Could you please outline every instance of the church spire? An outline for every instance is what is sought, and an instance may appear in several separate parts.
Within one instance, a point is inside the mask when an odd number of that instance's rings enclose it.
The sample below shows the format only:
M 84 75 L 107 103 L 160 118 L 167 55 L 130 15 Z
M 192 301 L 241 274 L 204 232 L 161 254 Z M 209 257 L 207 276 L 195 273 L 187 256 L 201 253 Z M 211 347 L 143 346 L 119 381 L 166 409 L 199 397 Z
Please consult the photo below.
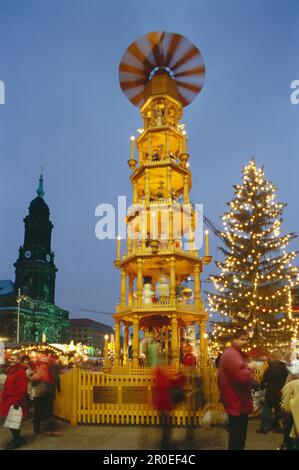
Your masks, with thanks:
M 41 171 L 39 181 L 39 186 L 36 192 L 37 192 L 38 197 L 44 198 L 43 197 L 45 194 L 43 187 L 43 181 L 44 183 L 43 176 L 43 167 L 41 167 Z
M 29 208 L 29 213 L 24 219 L 25 227 L 24 242 L 19 251 L 19 257 L 15 264 L 16 270 L 16 288 L 20 288 L 22 292 L 26 292 L 28 296 L 34 299 L 42 300 L 50 303 L 54 303 L 55 287 L 55 277 L 57 269 L 54 263 L 54 254 L 51 249 L 51 236 L 53 225 L 50 220 L 50 213 L 49 208 L 44 199 L 43 178 L 43 167 L 40 172 L 39 185 L 37 191 L 37 196 L 31 202 Z

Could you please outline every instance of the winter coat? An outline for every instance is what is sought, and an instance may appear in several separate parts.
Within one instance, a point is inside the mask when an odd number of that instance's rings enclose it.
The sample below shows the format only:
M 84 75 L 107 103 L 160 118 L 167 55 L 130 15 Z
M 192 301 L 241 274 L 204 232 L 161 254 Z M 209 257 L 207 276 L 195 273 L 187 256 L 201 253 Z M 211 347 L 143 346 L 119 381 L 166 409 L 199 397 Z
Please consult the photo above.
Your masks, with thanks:
M 27 365 L 26 373 L 28 381 L 27 394 L 30 399 L 34 398 L 33 397 L 32 388 L 32 380 L 31 378 L 33 374 L 33 369 L 29 366 L 31 365 Z
M 3 390 L 1 395 L 0 410 L 0 416 L 7 416 L 11 405 L 17 405 L 22 407 L 23 416 L 27 416 L 27 399 L 26 401 L 27 394 L 28 380 L 26 372 L 26 366 L 23 364 L 17 363 L 8 368 L 7 373 L 7 377 L 5 381 Z
M 5 373 L 1 372 L 0 373 L 0 392 L 2 391 L 6 378 L 7 377 Z
M 291 413 L 293 418 L 293 426 L 290 435 L 290 437 L 298 439 L 299 437 L 299 379 L 297 379 L 289 382 L 283 387 L 282 392 L 281 402 L 283 409 L 287 412 Z
M 190 367 L 196 367 L 196 358 L 192 353 L 190 354 L 185 354 L 183 358 L 182 364 L 185 366 Z
M 35 382 L 43 382 L 51 384 L 55 383 L 54 382 L 53 377 L 50 369 L 50 365 L 48 361 L 43 361 L 41 360 L 34 363 L 34 370 L 32 376 L 32 381 Z
M 165 412 L 170 412 L 173 408 L 173 404 L 171 398 L 171 388 L 170 377 L 168 373 L 162 368 L 157 368 L 155 375 L 156 382 L 155 387 L 153 391 L 153 403 L 155 407 L 158 411 Z
M 184 350 L 184 354 L 182 362 L 183 365 L 190 367 L 195 367 L 196 365 L 196 358 L 193 353 L 193 349 L 191 345 L 187 343 L 185 346 Z
M 180 374 L 173 377 L 170 376 L 168 371 L 162 368 L 157 368 L 155 375 L 156 382 L 155 387 L 153 391 L 153 403 L 156 409 L 161 412 L 170 412 L 173 408 L 177 404 L 173 402 L 172 394 L 172 390 L 178 388 L 183 389 L 185 385 L 186 379 L 184 375 Z
M 246 355 L 233 343 L 231 347 L 225 350 L 221 357 L 218 375 L 218 385 L 220 392 L 222 402 L 227 413 L 233 416 L 239 416 L 242 414 L 246 414 L 251 412 L 253 408 L 253 404 L 251 391 L 253 380 L 253 374 L 252 370 L 248 368 L 245 361 Z
M 261 384 L 262 386 L 266 387 L 265 399 L 268 403 L 275 404 L 279 404 L 281 396 L 281 391 L 286 381 L 288 374 L 288 370 L 286 364 L 280 361 L 271 361 L 268 367 L 264 372 Z
M 50 368 L 51 373 L 53 378 L 53 391 L 54 399 L 56 396 L 56 392 L 60 392 L 61 390 L 60 371 L 60 369 L 57 363 L 55 362 L 54 361 Z
M 48 360 L 43 360 L 37 361 L 34 365 L 34 370 L 32 376 L 32 382 L 33 398 L 47 397 L 53 399 L 54 399 L 55 393 L 55 384 L 53 375 L 52 370 L 53 365 L 53 361 L 46 359 Z

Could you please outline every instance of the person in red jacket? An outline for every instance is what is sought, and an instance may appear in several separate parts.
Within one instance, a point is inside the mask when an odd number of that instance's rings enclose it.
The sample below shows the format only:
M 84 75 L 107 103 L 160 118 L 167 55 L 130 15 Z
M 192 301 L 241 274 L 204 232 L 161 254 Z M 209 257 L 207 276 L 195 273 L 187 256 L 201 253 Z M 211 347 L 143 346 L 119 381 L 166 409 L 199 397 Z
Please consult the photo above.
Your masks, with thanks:
M 1 396 L 0 409 L 0 414 L 3 418 L 7 416 L 11 406 L 13 405 L 16 409 L 21 406 L 23 412 L 23 416 L 27 416 L 27 396 L 28 380 L 26 372 L 26 365 L 21 363 L 17 355 L 12 355 L 10 358 L 11 365 L 7 370 L 7 375 Z M 10 429 L 13 437 L 13 440 L 7 444 L 6 449 L 12 449 L 21 447 L 23 441 L 21 437 L 19 429 Z
M 229 435 L 228 450 L 243 450 L 245 446 L 248 423 L 248 415 L 253 409 L 252 395 L 251 391 L 253 380 L 253 371 L 250 363 L 246 362 L 247 356 L 242 350 L 248 343 L 248 337 L 243 329 L 237 329 L 233 336 L 232 346 L 225 350 L 221 357 L 218 375 L 218 385 L 220 392 L 222 402 L 229 418 L 229 426 L 228 424 Z
M 180 401 L 179 391 L 184 389 L 186 379 L 184 375 L 178 374 L 172 378 L 167 367 L 158 366 L 155 371 L 155 386 L 153 390 L 153 404 L 160 415 L 160 426 L 162 431 L 161 450 L 165 450 L 170 449 L 171 443 L 172 427 L 170 421 L 170 413 Z
M 183 357 L 182 364 L 188 367 L 196 367 L 196 358 L 193 353 L 193 348 L 190 342 L 188 341 L 187 341 L 184 347 L 183 354 L 184 354 Z

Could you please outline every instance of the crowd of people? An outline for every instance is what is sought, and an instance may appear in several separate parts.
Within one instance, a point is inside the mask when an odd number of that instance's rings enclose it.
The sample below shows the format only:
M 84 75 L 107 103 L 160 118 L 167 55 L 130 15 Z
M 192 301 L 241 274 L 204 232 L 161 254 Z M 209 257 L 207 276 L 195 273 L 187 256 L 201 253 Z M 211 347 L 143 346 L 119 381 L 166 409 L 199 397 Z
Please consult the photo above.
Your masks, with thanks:
M 290 450 L 299 450 L 299 374 L 295 374 L 285 358 L 277 353 L 260 358 L 268 362 L 260 384 L 256 383 L 254 379 L 255 362 L 244 351 L 248 343 L 248 337 L 243 329 L 236 329 L 231 346 L 223 352 L 222 356 L 217 358 L 218 372 L 218 384 L 220 392 L 220 399 L 228 415 L 228 450 L 241 450 L 245 448 L 249 415 L 253 409 L 252 389 L 258 387 L 265 392 L 261 413 L 261 424 L 258 433 L 265 434 L 271 431 L 282 433 L 283 439 L 281 447 Z
M 255 358 L 253 351 L 246 353 L 249 338 L 243 329 L 236 329 L 231 344 L 215 361 L 220 399 L 227 414 L 228 450 L 244 450 L 246 443 L 248 419 L 253 410 L 253 390 L 258 391 L 261 402 L 260 425 L 256 432 L 262 434 L 273 432 L 282 433 L 281 449 L 299 450 L 299 366 L 296 367 L 296 359 L 291 365 L 285 356 L 279 353 L 260 352 Z M 24 441 L 21 436 L 21 418 L 18 425 L 13 424 L 12 415 L 22 415 L 25 419 L 29 410 L 33 411 L 33 434 L 37 435 L 44 431 L 56 434 L 51 420 L 56 392 L 60 392 L 60 375 L 62 371 L 58 360 L 51 355 L 43 353 L 32 359 L 27 355 L 11 354 L 8 365 L 2 366 L 0 373 L 0 413 L 11 433 L 13 439 L 7 444 L 6 449 L 15 449 L 24 446 Z M 156 341 L 152 339 L 146 343 L 146 363 L 155 369 L 155 386 L 153 390 L 153 404 L 160 416 L 159 420 L 162 430 L 161 449 L 169 449 L 171 436 L 171 412 L 185 400 L 188 393 L 202 394 L 201 382 L 191 392 L 187 385 L 187 377 L 181 373 L 176 375 L 170 374 L 167 364 L 163 365 L 163 357 Z M 182 347 L 181 364 L 192 367 L 197 366 L 191 343 L 187 340 Z M 264 362 L 264 372 L 259 383 L 255 381 L 256 358 Z
M 150 334 L 150 335 L 143 339 L 142 343 L 141 352 L 139 355 L 139 365 L 142 366 L 151 367 L 157 363 L 158 359 L 160 363 L 167 364 L 171 363 L 171 345 L 169 340 L 169 342 L 166 355 L 166 347 L 164 338 L 159 335 Z M 179 363 L 187 367 L 199 367 L 199 360 L 195 352 L 195 348 L 190 339 L 186 338 L 180 342 L 179 359 Z M 133 356 L 132 344 L 130 345 L 128 353 L 128 359 L 131 360 Z
M 60 385 L 59 366 L 57 361 L 52 355 L 42 354 L 36 357 L 34 361 L 27 355 L 11 354 L 8 365 L 2 367 L 2 390 L 0 393 L 0 416 L 5 419 L 4 425 L 9 428 L 13 439 L 6 445 L 6 449 L 15 449 L 24 446 L 24 440 L 21 436 L 21 417 L 26 418 L 29 410 L 33 407 L 33 434 L 37 435 L 41 433 L 41 426 L 44 422 L 44 430 L 48 432 L 53 432 L 53 423 L 51 420 L 53 409 L 53 405 L 56 392 L 60 390 Z M 19 421 L 13 420 L 13 414 L 18 417 L 18 411 L 20 416 Z

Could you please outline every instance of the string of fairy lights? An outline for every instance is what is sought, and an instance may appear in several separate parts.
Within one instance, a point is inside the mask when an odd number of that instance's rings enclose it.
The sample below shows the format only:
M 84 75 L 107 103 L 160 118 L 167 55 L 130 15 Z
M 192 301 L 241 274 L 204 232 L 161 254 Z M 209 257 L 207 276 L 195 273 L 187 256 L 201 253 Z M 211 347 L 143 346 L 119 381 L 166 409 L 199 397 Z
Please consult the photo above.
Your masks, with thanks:
M 228 346 L 231 342 L 232 333 L 237 330 L 231 325 L 230 327 L 214 324 L 214 329 L 212 333 L 211 349 L 215 351 L 223 351 L 224 347 Z M 290 348 L 290 340 L 289 336 L 285 339 L 280 336 L 279 340 L 276 340 L 276 338 L 265 338 L 263 345 L 265 348 L 271 352 L 278 349 Z M 258 342 L 253 341 L 251 345 L 247 348 L 245 348 L 245 353 L 251 349 L 259 346 Z M 250 329 L 245 325 L 243 330 L 247 331 Z
M 282 347 L 287 345 L 291 338 L 298 334 L 298 322 L 292 317 L 292 291 L 299 284 L 298 268 L 291 265 L 298 253 L 294 250 L 287 253 L 288 244 L 297 236 L 293 233 L 281 235 L 282 214 L 286 204 L 276 202 L 276 196 L 277 188 L 266 179 L 262 168 L 257 168 L 255 161 L 251 160 L 249 164 L 243 169 L 243 183 L 234 186 L 235 192 L 233 200 L 228 205 L 231 210 L 222 216 L 224 230 L 221 234 L 224 241 L 224 245 L 221 250 L 225 260 L 216 262 L 221 274 L 210 276 L 216 292 L 208 295 L 209 305 L 211 310 L 231 319 L 233 323 L 214 325 L 213 342 L 214 346 L 220 346 L 223 338 L 233 332 L 234 325 L 241 326 L 251 334 L 253 347 L 263 344 L 268 347 Z
M 8 349 L 8 351 L 12 354 L 16 354 L 21 353 L 26 355 L 30 355 L 31 353 L 46 354 L 51 354 L 54 356 L 58 356 L 62 354 L 61 350 L 48 344 L 39 344 L 33 343 L 26 345 L 22 345 L 13 349 Z
M 76 360 L 82 359 L 83 360 L 87 360 L 87 356 L 84 350 L 84 346 L 79 348 L 78 345 L 73 345 L 71 341 L 70 345 L 61 345 L 61 348 L 53 346 L 54 345 L 44 343 L 38 344 L 39 343 L 34 343 L 23 345 L 13 348 L 8 348 L 7 351 L 10 354 L 14 354 L 27 355 L 33 358 L 37 356 L 46 354 L 58 358 L 64 358 L 70 361 L 73 357 Z

